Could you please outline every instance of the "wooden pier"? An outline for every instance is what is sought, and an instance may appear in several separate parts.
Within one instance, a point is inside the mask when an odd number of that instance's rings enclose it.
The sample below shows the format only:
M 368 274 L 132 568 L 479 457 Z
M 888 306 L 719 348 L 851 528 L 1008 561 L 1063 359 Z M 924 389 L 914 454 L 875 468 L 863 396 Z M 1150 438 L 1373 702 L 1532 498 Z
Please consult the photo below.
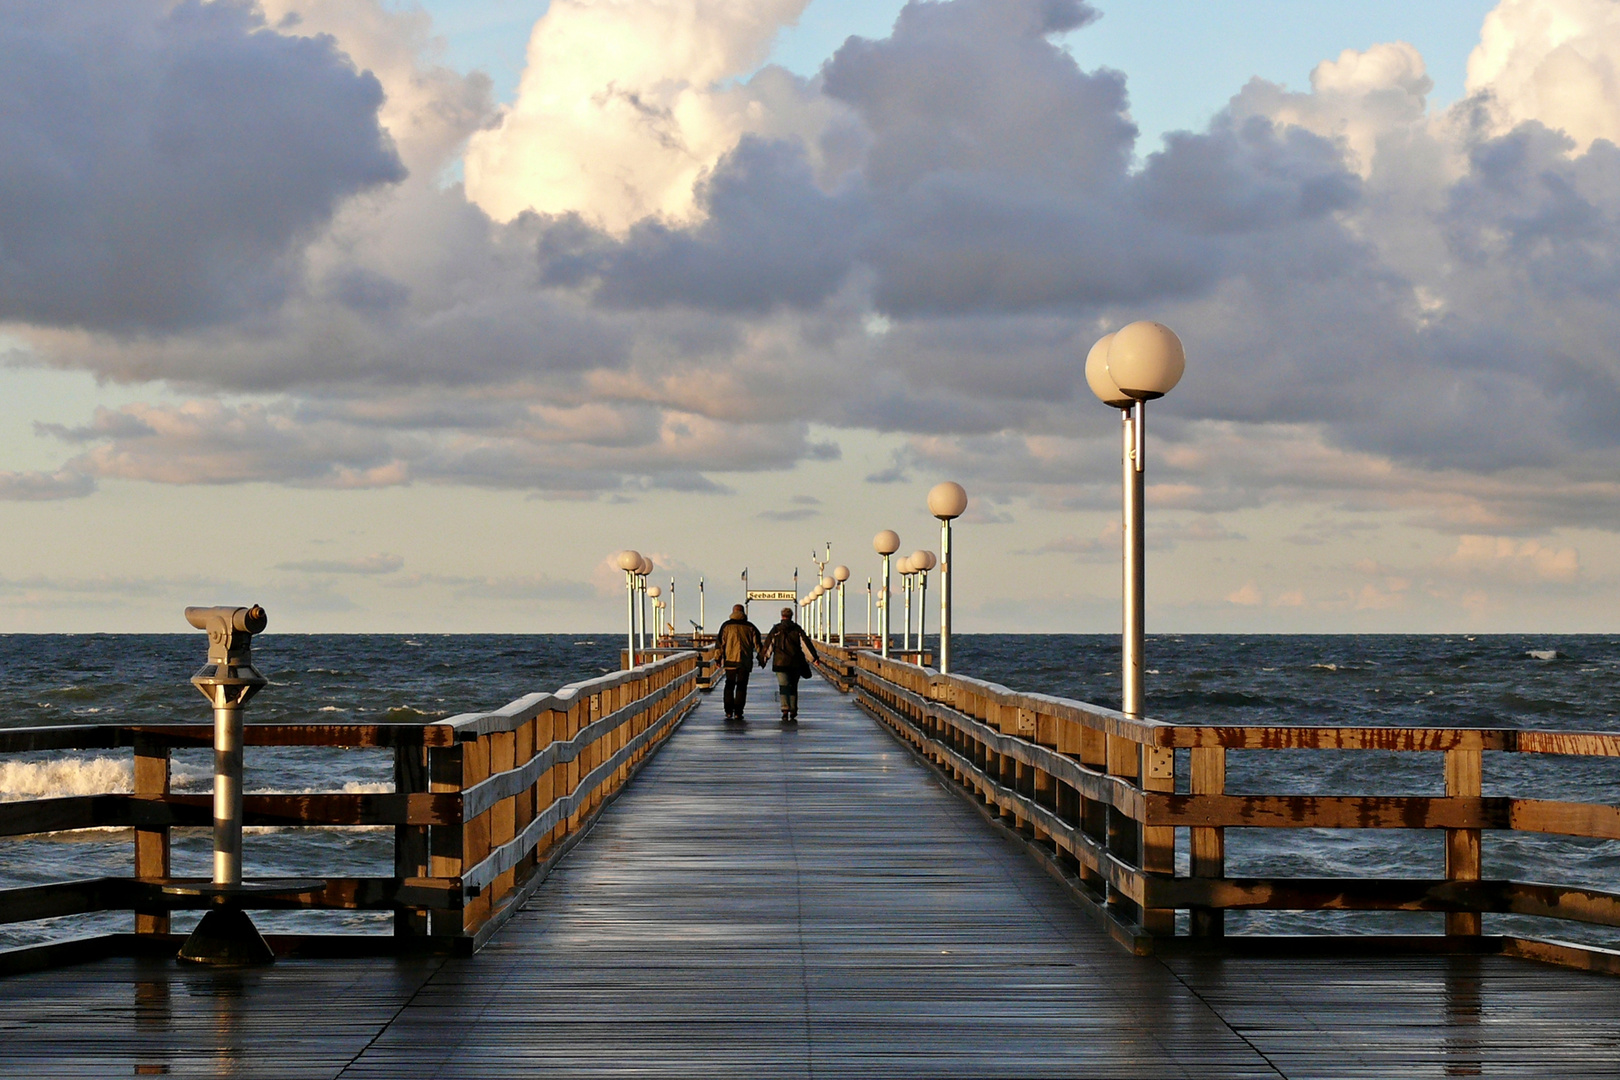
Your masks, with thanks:
M 925 670 L 832 653 L 830 672 L 857 690 L 851 698 L 819 678 L 805 685 L 798 725 L 777 722 L 766 681 L 756 682 L 752 721 L 727 725 L 714 701 L 685 714 L 693 665 L 679 657 L 596 711 L 620 722 L 556 733 L 581 751 L 610 736 L 629 746 L 637 731 L 658 730 L 662 746 L 614 800 L 587 805 L 566 859 L 532 851 L 477 917 L 449 908 L 457 940 L 474 936 L 499 913 L 505 924 L 473 955 L 422 954 L 435 935 L 413 933 L 418 913 L 394 896 L 403 945 L 391 955 L 283 959 L 269 968 L 209 971 L 151 955 L 114 956 L 0 979 L 0 1074 L 25 1076 L 504 1077 L 1048 1076 L 1101 1078 L 1620 1077 L 1620 979 L 1494 954 L 1267 955 L 1129 948 L 1159 916 L 1130 900 L 1145 838 L 1074 801 L 1107 793 L 1077 773 L 1073 796 L 1041 781 L 1031 765 L 1041 738 L 1033 697 L 1023 702 L 1033 728 L 1016 746 L 1019 703 L 999 701 L 995 687 L 942 705 Z M 567 795 L 527 785 L 566 764 L 538 738 L 505 756 L 503 735 L 579 702 L 531 700 L 526 707 L 458 719 L 463 767 L 482 739 L 496 739 L 495 774 L 512 777 L 470 805 Z M 486 842 L 457 824 L 462 866 L 480 866 L 527 831 L 521 809 Z M 1119 744 L 1098 769 L 1122 806 L 1144 808 Z M 620 775 L 611 742 L 573 776 Z M 1253 903 L 1209 885 L 1201 901 Z M 955 759 L 926 744 L 931 730 L 946 736 Z M 882 691 L 891 716 L 875 724 L 869 712 Z M 472 787 L 489 783 L 482 766 L 461 778 Z M 1102 845 L 1088 845 L 1087 820 L 1102 827 Z M 1082 890 L 1101 874 L 1100 905 Z M 1436 827 L 1469 827 L 1473 820 L 1444 818 Z

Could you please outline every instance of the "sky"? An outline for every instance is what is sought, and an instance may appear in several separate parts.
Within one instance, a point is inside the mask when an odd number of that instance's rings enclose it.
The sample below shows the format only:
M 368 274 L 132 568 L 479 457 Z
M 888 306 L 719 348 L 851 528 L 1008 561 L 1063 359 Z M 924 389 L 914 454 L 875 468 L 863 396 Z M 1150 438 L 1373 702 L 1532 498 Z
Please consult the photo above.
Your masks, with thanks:
M 1119 614 L 1119 420 L 1085 388 L 1082 362 L 1099 335 L 1145 317 L 1173 326 L 1188 347 L 1187 378 L 1151 412 L 1148 472 L 1150 632 L 1615 632 L 1620 616 L 1620 0 L 1444 0 L 1320 5 L 1274 0 L 952 0 L 936 3 L 828 0 L 107 0 L 91 6 L 20 0 L 0 11 L 0 632 L 182 631 L 185 604 L 261 602 L 279 631 L 608 632 L 623 619 L 619 548 L 648 552 L 684 623 L 697 615 L 697 581 L 723 607 L 741 584 L 786 585 L 827 542 L 861 589 L 878 568 L 871 535 L 894 527 L 908 550 L 939 547 L 924 496 L 941 479 L 961 481 L 972 500 L 954 535 L 958 630 L 1111 632 Z M 851 624 L 864 629 L 864 591 L 851 598 Z

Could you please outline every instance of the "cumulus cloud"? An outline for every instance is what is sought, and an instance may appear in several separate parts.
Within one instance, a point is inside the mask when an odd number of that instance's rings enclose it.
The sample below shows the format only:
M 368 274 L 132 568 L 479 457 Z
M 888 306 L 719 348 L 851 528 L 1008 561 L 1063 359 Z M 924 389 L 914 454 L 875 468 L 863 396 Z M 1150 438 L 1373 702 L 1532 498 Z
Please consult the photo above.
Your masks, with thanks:
M 107 330 L 174 329 L 244 317 L 276 306 L 296 285 L 299 241 L 309 239 L 347 196 L 403 177 L 403 166 L 376 123 L 383 92 L 375 77 L 357 71 L 328 38 L 291 38 L 269 30 L 256 6 L 237 0 L 107 0 L 90 6 L 19 0 L 0 17 L 0 177 L 0 319 Z
M 722 85 L 758 67 L 779 30 L 795 21 L 809 0 L 554 0 L 533 29 L 517 100 L 494 128 L 475 137 L 466 151 L 468 196 L 499 222 L 529 210 L 550 214 L 573 213 L 616 232 L 649 216 L 683 224 L 696 216 L 694 190 L 707 171 L 747 132 L 813 131 L 827 109 L 818 109 L 796 80 L 776 69 L 741 85 Z
M 1468 60 L 1467 85 L 1471 93 L 1487 95 L 1500 110 L 1494 120 L 1504 130 L 1529 119 L 1564 131 L 1584 149 L 1597 139 L 1620 142 L 1620 12 L 1610 0 L 1503 0 L 1485 18 L 1480 41 Z
M 949 472 L 989 496 L 1066 510 L 1115 505 L 1118 422 L 1080 382 L 1080 359 L 1101 331 L 1145 315 L 1176 325 L 1190 348 L 1187 380 L 1154 411 L 1152 506 L 1215 515 L 1280 501 L 1403 512 L 1410 523 L 1459 535 L 1528 537 L 1555 520 L 1620 528 L 1614 470 L 1620 466 L 1620 152 L 1602 139 L 1607 90 L 1580 116 L 1549 91 L 1577 61 L 1591 86 L 1620 56 L 1608 2 L 1503 0 L 1485 27 L 1466 101 L 1435 111 L 1423 57 L 1395 42 L 1326 59 L 1302 90 L 1252 80 L 1204 130 L 1175 133 L 1141 159 L 1123 74 L 1082 70 L 1054 37 L 1083 29 L 1098 12 L 1079 0 L 956 0 L 908 5 L 887 37 L 846 41 L 811 80 L 759 65 L 804 0 L 559 0 L 536 25 L 517 102 L 497 110 L 485 79 L 445 68 L 425 16 L 369 0 L 268 0 L 263 6 L 117 0 L 89 7 L 17 5 L 0 14 L 4 42 L 51 41 L 21 72 L 146 28 L 119 62 L 156 88 L 207 50 L 213 72 L 252 68 L 253 101 L 237 90 L 176 114 L 157 93 L 84 106 L 119 132 L 185 131 L 175 163 L 134 161 L 135 188 L 184 163 L 209 190 L 191 217 L 175 202 L 65 187 L 78 217 L 18 249 L 33 265 L 75 267 L 112 252 L 60 293 L 99 315 L 4 312 L 34 360 L 132 382 L 167 380 L 194 399 L 182 405 L 130 406 L 43 430 L 65 443 L 63 471 L 0 479 L 5 498 L 83 495 L 102 477 L 174 483 L 270 482 L 325 486 L 452 483 L 574 494 L 728 490 L 724 474 L 837 457 L 838 445 L 810 430 L 865 430 L 902 436 L 874 483 Z M 0 145 L 36 129 L 66 148 L 101 145 L 32 99 L 0 114 Z M 229 148 L 276 123 L 288 141 L 243 147 L 246 163 L 291 154 L 298 167 L 237 177 Z M 157 252 L 158 266 L 109 307 L 93 297 L 128 280 L 127 252 Z M 204 267 L 209 281 L 166 306 L 140 299 Z M 0 220 L 0 264 L 15 258 L 4 230 L 35 227 L 26 215 Z M 218 207 L 274 205 L 239 222 Z

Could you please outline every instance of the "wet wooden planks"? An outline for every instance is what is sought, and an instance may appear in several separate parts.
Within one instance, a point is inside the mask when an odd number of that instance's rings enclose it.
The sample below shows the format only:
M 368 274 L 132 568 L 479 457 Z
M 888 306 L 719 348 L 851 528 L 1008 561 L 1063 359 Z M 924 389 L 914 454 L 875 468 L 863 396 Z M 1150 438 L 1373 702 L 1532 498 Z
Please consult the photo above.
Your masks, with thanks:
M 1391 958 L 1167 960 L 1166 965 L 1289 1077 L 1375 1078 L 1475 1076 L 1537 1078 L 1620 1078 L 1620 980 L 1500 957 L 1395 957 Z
M 270 968 L 238 972 L 216 972 L 177 965 L 171 961 L 118 959 L 0 980 L 0 1077 L 98 1077 L 135 1075 L 305 1077 L 335 1077 L 379 1034 L 443 960 L 389 960 L 285 961 Z
M 1123 954 L 1020 852 L 1000 839 L 881 730 L 818 680 L 806 686 L 798 729 L 776 723 L 764 685 L 754 688 L 757 719 L 743 728 L 723 725 L 714 701 L 701 708 L 506 929 L 476 958 L 447 961 L 304 961 L 239 975 L 212 975 L 149 962 L 113 961 L 0 981 L 0 1074 L 45 1076 L 150 1073 L 283 1077 L 676 1077 L 1039 1076 L 1141 1078 L 1543 1076 L 1620 1077 L 1620 981 L 1505 959 L 1148 961 Z

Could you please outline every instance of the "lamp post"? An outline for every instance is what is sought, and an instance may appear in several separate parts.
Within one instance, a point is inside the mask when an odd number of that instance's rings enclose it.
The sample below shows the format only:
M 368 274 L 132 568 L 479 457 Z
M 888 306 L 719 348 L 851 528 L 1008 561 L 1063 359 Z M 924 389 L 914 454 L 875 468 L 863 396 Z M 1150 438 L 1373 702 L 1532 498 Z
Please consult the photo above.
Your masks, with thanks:
M 965 511 L 967 504 L 967 494 L 960 484 L 948 481 L 938 484 L 930 490 L 927 501 L 930 513 L 941 521 L 940 586 L 941 617 L 940 615 L 938 669 L 941 674 L 950 672 L 950 648 L 952 627 L 951 614 L 952 597 L 951 584 L 951 522 Z
M 868 646 L 870 647 L 873 631 L 872 608 L 873 594 L 872 581 L 869 576 L 866 586 L 866 632 L 868 640 Z
M 669 584 L 668 619 L 671 631 L 672 645 L 674 644 L 673 638 L 678 634 L 678 625 L 676 617 L 676 582 L 672 575 Z
M 638 582 L 640 589 L 640 599 L 638 615 L 640 628 L 639 636 L 642 650 L 648 648 L 647 622 L 647 607 L 648 587 L 647 580 L 655 568 L 654 564 L 651 559 L 643 554 L 638 573 Z
M 658 648 L 658 642 L 661 625 L 660 609 L 664 606 L 660 600 L 662 592 L 659 586 L 655 585 L 648 587 L 645 593 L 652 599 L 653 617 L 650 647 L 654 649 Z
M 706 625 L 705 598 L 704 589 L 704 578 L 700 575 L 699 588 L 699 594 L 700 616 L 698 623 L 698 632 L 702 633 Z
M 886 659 L 889 655 L 890 638 L 889 596 L 891 575 L 890 570 L 890 558 L 899 549 L 900 539 L 894 531 L 885 529 L 879 532 L 873 539 L 874 550 L 883 557 L 882 585 L 880 592 L 880 626 L 881 646 L 880 655 Z
M 1169 328 L 1152 321 L 1138 321 L 1098 340 L 1088 353 L 1085 372 L 1089 386 L 1101 401 L 1122 411 L 1123 452 L 1122 549 L 1123 606 L 1122 617 L 1122 712 L 1134 717 L 1143 710 L 1144 626 L 1145 591 L 1144 534 L 1145 402 L 1163 396 L 1177 385 L 1185 370 L 1185 353 L 1180 339 Z
M 838 565 L 834 570 L 832 576 L 837 584 L 837 609 L 838 643 L 840 648 L 846 648 L 845 632 L 846 622 L 846 598 L 845 585 L 851 575 L 848 566 Z
M 625 572 L 627 591 L 627 646 L 629 667 L 634 668 L 637 664 L 636 611 L 636 576 L 643 559 L 640 553 L 627 548 L 617 554 L 615 564 Z
M 909 556 L 902 556 L 897 561 L 897 571 L 900 576 L 903 600 L 903 613 L 904 619 L 902 641 L 902 653 L 909 652 L 911 647 L 911 591 L 912 581 L 911 577 L 912 569 Z
M 925 647 L 927 599 L 927 575 L 938 563 L 938 559 L 933 552 L 923 549 L 913 553 L 910 559 L 917 576 L 919 592 L 917 648 L 919 652 L 919 663 L 921 663 L 921 654 Z
M 830 642 L 832 635 L 832 622 L 833 602 L 832 597 L 839 584 L 830 574 L 822 577 L 821 586 L 824 596 L 823 601 L 822 624 L 822 641 Z

